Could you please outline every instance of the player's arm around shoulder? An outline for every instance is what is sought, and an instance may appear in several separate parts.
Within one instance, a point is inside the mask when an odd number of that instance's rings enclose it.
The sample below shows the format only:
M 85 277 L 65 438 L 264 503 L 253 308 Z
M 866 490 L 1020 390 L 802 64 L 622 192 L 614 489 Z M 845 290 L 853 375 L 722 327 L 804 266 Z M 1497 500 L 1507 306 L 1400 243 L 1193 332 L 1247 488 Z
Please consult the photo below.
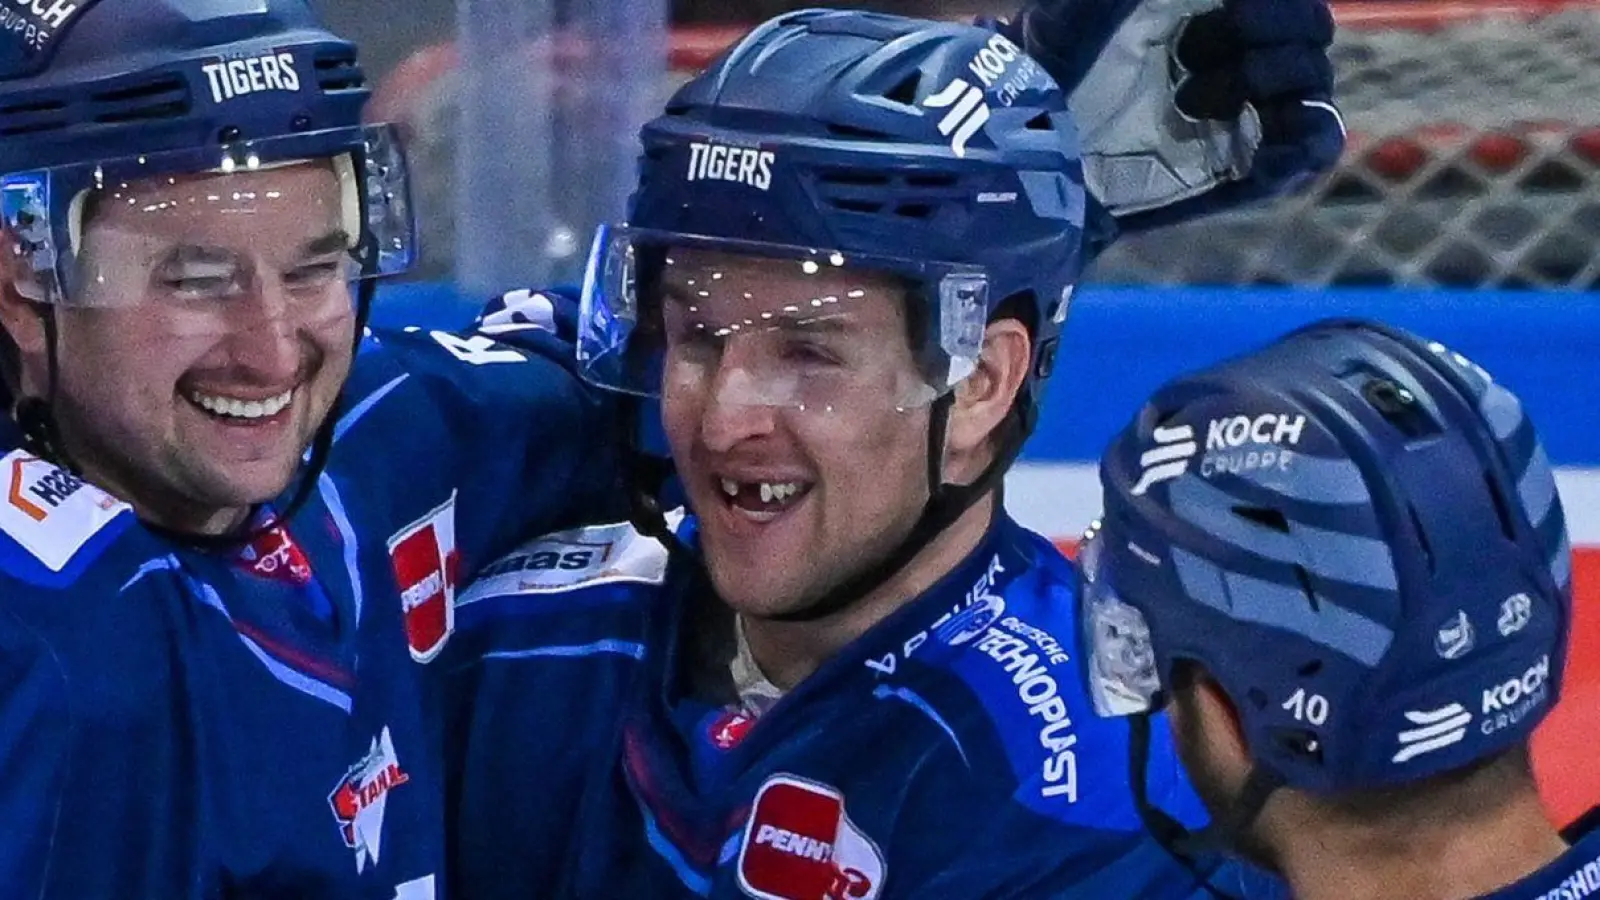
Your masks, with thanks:
M 529 535 L 623 515 L 616 457 L 616 412 L 604 393 L 584 383 L 576 372 L 575 302 L 561 294 L 522 290 L 496 297 L 475 324 L 460 332 L 417 327 L 373 331 L 362 344 L 337 421 L 335 457 L 354 478 L 374 478 L 385 469 L 391 482 L 437 483 L 437 490 L 457 491 L 458 534 L 466 547 L 482 540 L 484 554 L 469 560 L 474 566 Z
M 606 776 L 620 729 L 621 709 L 641 669 L 647 614 L 666 576 L 666 549 L 623 522 L 542 535 L 486 566 L 455 600 L 456 634 L 435 665 L 446 713 L 445 756 L 451 787 L 454 884 L 459 895 L 480 898 L 557 896 L 586 786 Z

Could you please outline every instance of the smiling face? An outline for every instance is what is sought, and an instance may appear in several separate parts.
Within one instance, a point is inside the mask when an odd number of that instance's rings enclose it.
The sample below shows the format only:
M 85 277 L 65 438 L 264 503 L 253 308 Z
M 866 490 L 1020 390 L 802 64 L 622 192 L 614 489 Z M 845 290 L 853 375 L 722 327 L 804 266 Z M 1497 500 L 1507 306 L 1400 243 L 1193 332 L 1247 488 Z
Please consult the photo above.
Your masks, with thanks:
M 674 459 L 700 523 L 701 544 L 714 585 L 727 604 L 747 615 L 768 616 L 800 610 L 891 550 L 908 533 L 927 500 L 928 388 L 911 352 L 904 281 L 891 275 L 701 250 L 672 250 L 660 281 L 666 354 L 662 395 L 664 422 Z
M 311 162 L 243 173 L 151 179 L 103 191 L 89 203 L 73 294 L 54 311 L 58 327 L 59 372 L 54 409 L 70 452 L 95 482 L 128 500 L 150 521 L 176 529 L 215 533 L 236 525 L 251 506 L 273 499 L 289 485 L 308 444 L 335 402 L 352 360 L 354 317 L 339 181 L 331 164 Z M 45 339 L 35 311 L 13 298 L 4 304 L 6 326 L 21 348 L 28 391 L 41 396 L 46 379 Z

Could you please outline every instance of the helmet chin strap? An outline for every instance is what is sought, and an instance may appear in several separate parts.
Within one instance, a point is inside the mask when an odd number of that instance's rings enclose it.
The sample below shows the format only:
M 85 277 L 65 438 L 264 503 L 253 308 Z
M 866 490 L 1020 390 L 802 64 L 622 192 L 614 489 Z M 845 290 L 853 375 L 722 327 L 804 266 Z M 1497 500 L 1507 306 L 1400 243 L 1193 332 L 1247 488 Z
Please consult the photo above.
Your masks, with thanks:
M 1192 873 L 1198 884 L 1216 900 L 1241 900 L 1210 883 L 1210 874 L 1202 868 L 1201 857 L 1225 855 L 1240 844 L 1239 838 L 1251 827 L 1273 792 L 1285 784 L 1280 775 L 1258 764 L 1252 767 L 1238 796 L 1206 827 L 1197 831 L 1190 829 L 1149 801 L 1147 784 L 1151 734 L 1151 715 L 1144 712 L 1130 717 L 1129 761 L 1131 786 L 1135 807 L 1146 829 L 1165 850 Z

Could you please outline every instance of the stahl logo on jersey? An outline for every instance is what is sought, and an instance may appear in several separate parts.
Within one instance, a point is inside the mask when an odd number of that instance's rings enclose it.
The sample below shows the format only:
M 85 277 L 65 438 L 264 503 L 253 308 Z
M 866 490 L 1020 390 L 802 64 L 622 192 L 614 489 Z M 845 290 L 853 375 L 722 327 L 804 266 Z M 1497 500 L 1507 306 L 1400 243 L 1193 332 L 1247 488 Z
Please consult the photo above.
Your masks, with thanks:
M 437 656 L 454 630 L 454 612 L 459 560 L 455 543 L 454 520 L 455 493 L 449 500 L 391 538 L 388 547 L 401 598 L 408 644 L 413 659 L 420 663 L 427 663 Z
M 220 60 L 202 65 L 201 70 L 207 77 L 213 101 L 219 104 L 245 96 L 266 91 L 297 92 L 301 86 L 293 55 L 287 51 L 233 59 Z
M 873 900 L 881 895 L 885 866 L 881 850 L 848 819 L 842 794 L 832 787 L 781 773 L 770 776 L 757 792 L 738 859 L 738 881 L 745 893 L 761 900 Z
M 724 181 L 743 184 L 764 192 L 770 188 L 775 155 L 773 151 L 693 141 L 690 145 L 690 157 L 686 179 L 690 182 L 705 180 Z
M 379 737 L 375 738 L 367 755 L 348 770 L 329 796 L 329 803 L 346 846 L 355 850 L 357 872 L 363 872 L 368 864 L 376 865 L 380 855 L 384 816 L 389 793 L 410 780 L 408 774 L 400 767 L 389 729 L 385 726 Z

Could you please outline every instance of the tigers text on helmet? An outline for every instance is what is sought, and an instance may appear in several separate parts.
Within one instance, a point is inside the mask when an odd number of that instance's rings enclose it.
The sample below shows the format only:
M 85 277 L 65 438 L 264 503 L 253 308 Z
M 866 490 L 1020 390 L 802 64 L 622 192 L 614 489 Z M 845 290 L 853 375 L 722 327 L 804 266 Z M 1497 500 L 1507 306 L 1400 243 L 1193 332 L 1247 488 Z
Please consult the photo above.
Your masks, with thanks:
M 644 126 L 640 177 L 628 225 L 599 230 L 585 280 L 579 353 L 584 376 L 602 386 L 646 397 L 659 396 L 664 385 L 705 377 L 717 363 L 719 402 L 824 414 L 846 408 L 931 409 L 927 483 L 932 498 L 914 534 L 878 570 L 885 579 L 981 496 L 991 493 L 1032 423 L 1081 267 L 1086 199 L 1077 140 L 1064 95 L 1043 69 L 1004 37 L 982 28 L 863 13 L 810 10 L 778 17 L 758 28 L 675 95 L 663 115 Z M 972 486 L 945 485 L 939 470 L 950 394 L 977 366 L 987 324 L 999 316 L 1021 319 L 1030 327 L 1032 358 L 1013 413 L 1019 424 L 989 471 Z M 843 332 L 880 347 L 908 345 L 913 364 L 894 374 L 869 364 L 846 371 L 818 363 L 808 349 L 818 334 Z M 812 611 L 836 610 L 879 582 L 858 581 Z M 894 317 L 873 316 L 868 308 L 887 295 L 901 308 Z
M 27 265 L 29 299 L 60 304 L 133 302 L 89 290 L 97 279 L 94 262 L 83 254 L 85 218 L 107 204 L 127 205 L 145 214 L 153 233 L 169 232 L 175 219 L 215 213 L 250 216 L 279 198 L 232 191 L 226 178 L 302 161 L 324 160 L 336 170 L 339 226 L 352 259 L 351 276 L 402 272 L 414 259 L 413 233 L 405 164 L 392 129 L 361 124 L 361 109 L 370 93 L 353 45 L 322 29 L 303 0 L 273 0 L 245 10 L 227 0 L 85 0 L 57 3 L 36 17 L 37 4 L 15 13 L 30 22 L 0 35 L 0 209 Z
M 981 324 L 1008 300 L 1025 299 L 1035 332 L 1035 364 L 1028 402 L 1037 402 L 1037 381 L 1046 375 L 1080 270 L 1085 198 L 1077 141 L 1064 96 L 1045 72 L 1007 39 L 985 29 L 863 13 L 812 10 L 778 17 L 753 32 L 674 96 L 664 114 L 645 126 L 639 183 L 628 227 L 603 229 L 596 239 L 586 290 L 582 354 L 587 374 L 601 384 L 646 394 L 658 391 L 659 332 L 647 327 L 669 299 L 655 295 L 668 248 L 717 249 L 800 267 L 888 272 L 905 279 L 929 326 L 913 338 L 946 365 L 928 387 L 942 394 L 968 370 L 982 338 Z M 788 296 L 732 304 L 710 328 L 807 318 L 815 306 L 785 315 Z
M 1082 556 L 1084 662 L 1102 714 L 1141 713 L 1183 660 L 1196 663 L 1213 677 L 1234 703 L 1255 764 L 1283 784 L 1321 795 L 1402 785 L 1484 761 L 1525 742 L 1558 699 L 1571 613 L 1570 552 L 1551 467 L 1519 400 L 1464 356 L 1402 331 L 1367 322 L 1328 321 L 1300 330 L 1260 351 L 1165 385 L 1104 456 L 1105 516 Z

